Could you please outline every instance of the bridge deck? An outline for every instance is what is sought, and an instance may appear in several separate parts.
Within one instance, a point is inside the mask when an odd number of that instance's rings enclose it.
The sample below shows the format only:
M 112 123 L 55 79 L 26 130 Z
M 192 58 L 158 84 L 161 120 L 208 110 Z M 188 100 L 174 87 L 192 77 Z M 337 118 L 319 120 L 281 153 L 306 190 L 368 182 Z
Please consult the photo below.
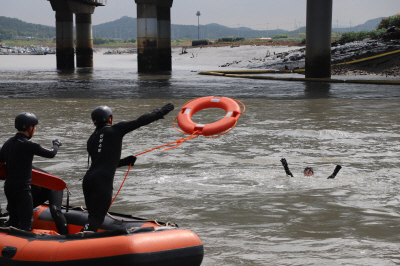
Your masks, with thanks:
M 71 0 L 74 1 L 79 2 L 85 4 L 96 6 L 105 6 L 107 4 L 107 0 Z

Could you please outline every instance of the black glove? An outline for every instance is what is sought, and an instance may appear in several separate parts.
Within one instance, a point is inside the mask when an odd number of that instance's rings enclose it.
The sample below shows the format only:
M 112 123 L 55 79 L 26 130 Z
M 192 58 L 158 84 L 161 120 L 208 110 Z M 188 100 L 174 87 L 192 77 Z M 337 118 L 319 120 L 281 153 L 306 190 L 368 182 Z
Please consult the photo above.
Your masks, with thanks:
M 160 114 L 160 115 L 162 118 L 166 115 L 171 111 L 174 110 L 174 105 L 170 103 L 169 103 L 165 105 L 159 109 L 158 108 L 154 110 L 155 113 Z
M 170 111 L 174 110 L 174 105 L 170 103 L 167 104 L 162 107 L 161 108 L 161 112 L 164 116 L 168 114 Z
M 135 156 L 132 155 L 125 158 L 129 161 L 129 165 L 130 164 L 133 166 L 137 159 Z
M 58 147 L 62 146 L 62 143 L 57 139 L 56 139 L 52 141 L 53 145 L 57 145 Z
M 132 156 L 129 156 L 125 158 L 120 160 L 118 166 L 118 167 L 127 166 L 131 164 L 133 166 L 137 158 L 135 156 L 131 155 Z

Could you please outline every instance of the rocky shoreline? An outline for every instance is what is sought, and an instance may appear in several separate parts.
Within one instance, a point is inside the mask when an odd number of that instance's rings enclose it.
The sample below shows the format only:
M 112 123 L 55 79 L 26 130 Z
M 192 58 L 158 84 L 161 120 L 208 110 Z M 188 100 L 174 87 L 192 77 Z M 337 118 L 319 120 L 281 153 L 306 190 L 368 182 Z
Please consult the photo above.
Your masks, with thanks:
M 385 57 L 374 59 L 354 64 L 340 65 L 336 65 L 332 66 L 331 71 L 332 75 L 366 75 L 392 76 L 400 76 L 400 53 L 393 55 L 389 55 Z
M 398 50 L 400 50 L 400 40 L 386 40 L 382 39 L 378 40 L 364 39 L 366 40 L 343 44 L 343 45 L 335 43 L 332 46 L 332 52 L 331 56 L 332 66 L 332 75 L 369 75 L 392 76 L 400 76 L 400 54 L 390 55 L 383 57 L 358 63 L 341 65 L 335 65 L 340 63 L 353 61 L 387 53 Z M 286 69 L 292 70 L 299 69 L 303 69 L 305 66 L 305 48 L 272 55 L 271 54 L 272 59 L 279 61 L 275 62 L 271 62 L 253 67 L 254 68 L 265 68 L 281 70 Z

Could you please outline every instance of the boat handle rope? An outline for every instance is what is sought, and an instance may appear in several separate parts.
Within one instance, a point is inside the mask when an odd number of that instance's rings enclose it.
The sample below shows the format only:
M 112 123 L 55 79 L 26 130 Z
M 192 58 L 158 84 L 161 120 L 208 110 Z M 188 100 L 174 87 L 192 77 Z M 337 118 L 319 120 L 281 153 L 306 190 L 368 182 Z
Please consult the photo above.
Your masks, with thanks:
M 178 227 L 175 223 L 169 222 L 163 223 L 165 222 L 161 222 L 156 219 L 146 219 L 142 220 L 126 219 L 119 219 L 107 212 L 107 216 L 116 221 L 127 222 L 152 222 L 160 226 L 165 226 Z M 71 208 L 73 211 L 73 209 L 77 209 L 83 211 L 83 212 L 87 212 L 87 211 L 83 206 L 80 206 Z M 65 208 L 64 205 L 63 208 Z

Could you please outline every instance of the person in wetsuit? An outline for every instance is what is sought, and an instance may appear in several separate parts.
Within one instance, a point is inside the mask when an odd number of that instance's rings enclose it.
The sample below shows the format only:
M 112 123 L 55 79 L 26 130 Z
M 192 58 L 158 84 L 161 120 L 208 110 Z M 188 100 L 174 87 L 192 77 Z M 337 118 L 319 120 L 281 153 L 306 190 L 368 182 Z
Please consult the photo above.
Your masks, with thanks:
M 172 104 L 168 104 L 159 109 L 155 109 L 152 113 L 145 114 L 134 120 L 121 122 L 113 125 L 113 114 L 111 109 L 106 106 L 100 106 L 94 109 L 91 114 L 92 120 L 96 128 L 94 132 L 87 141 L 87 150 L 92 161 L 90 167 L 84 177 L 82 186 L 86 205 L 88 212 L 88 223 L 84 226 L 83 231 L 97 231 L 103 222 L 110 206 L 112 200 L 113 182 L 115 173 L 117 167 L 125 166 L 134 164 L 136 160 L 136 156 L 129 156 L 123 159 L 120 159 L 122 147 L 122 138 L 128 133 L 162 118 L 175 108 Z
M 68 227 L 67 222 L 64 216 L 61 211 L 62 200 L 63 196 L 63 191 L 57 191 L 31 184 L 31 191 L 33 203 L 34 208 L 45 203 L 47 200 L 49 203 L 49 207 L 51 215 L 56 225 L 58 233 L 64 235 L 68 234 Z M 39 168 L 32 165 L 32 169 L 45 173 L 47 172 Z M 2 213 L 0 208 L 0 217 L 5 217 L 9 216 L 9 212 Z M 1 220 L 1 226 L 8 226 L 8 222 L 5 220 Z M 0 147 L 0 153 L 2 148 Z
M 289 176 L 293 177 L 293 175 L 289 169 L 288 164 L 285 158 L 283 158 L 280 160 L 283 166 L 287 176 Z M 312 167 L 305 167 L 304 171 L 303 172 L 304 176 L 314 176 L 314 171 Z M 342 165 L 336 165 L 334 172 L 326 179 L 334 179 L 342 167 L 340 166 Z
M 61 144 L 57 139 L 52 141 L 53 145 L 51 149 L 47 149 L 43 148 L 38 144 L 30 141 L 35 132 L 38 121 L 37 117 L 31 113 L 19 113 L 15 119 L 15 128 L 19 131 L 16 135 L 5 142 L 0 151 L 0 162 L 6 163 L 7 169 L 7 176 L 4 185 L 4 191 L 8 202 L 7 209 L 9 216 L 8 225 L 27 231 L 31 230 L 33 219 L 33 203 L 30 184 L 32 175 L 32 163 L 34 155 L 49 158 L 54 158 Z

